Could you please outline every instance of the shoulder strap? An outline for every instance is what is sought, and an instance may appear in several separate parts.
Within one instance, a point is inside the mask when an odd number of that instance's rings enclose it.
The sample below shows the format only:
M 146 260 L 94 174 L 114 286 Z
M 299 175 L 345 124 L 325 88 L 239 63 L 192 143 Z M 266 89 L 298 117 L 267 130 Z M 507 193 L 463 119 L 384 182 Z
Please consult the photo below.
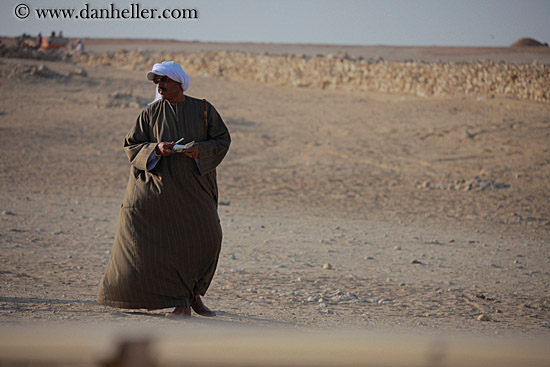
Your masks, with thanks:
M 207 103 L 206 99 L 203 99 L 204 115 L 205 123 L 205 127 L 208 128 L 208 121 L 207 117 L 208 119 L 207 112 Z

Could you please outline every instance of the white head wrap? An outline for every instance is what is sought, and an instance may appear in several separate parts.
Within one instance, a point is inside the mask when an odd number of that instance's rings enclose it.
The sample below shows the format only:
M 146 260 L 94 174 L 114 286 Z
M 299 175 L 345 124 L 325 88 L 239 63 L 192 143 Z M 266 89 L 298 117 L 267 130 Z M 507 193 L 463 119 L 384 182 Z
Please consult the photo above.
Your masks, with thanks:
M 152 71 L 147 73 L 147 80 L 153 80 L 157 76 L 166 76 L 175 81 L 182 84 L 181 85 L 184 92 L 189 88 L 190 80 L 189 76 L 184 72 L 180 64 L 173 61 L 165 61 L 161 63 L 157 63 L 153 65 Z M 162 98 L 158 91 L 158 88 L 156 88 L 156 93 L 155 98 L 152 103 Z

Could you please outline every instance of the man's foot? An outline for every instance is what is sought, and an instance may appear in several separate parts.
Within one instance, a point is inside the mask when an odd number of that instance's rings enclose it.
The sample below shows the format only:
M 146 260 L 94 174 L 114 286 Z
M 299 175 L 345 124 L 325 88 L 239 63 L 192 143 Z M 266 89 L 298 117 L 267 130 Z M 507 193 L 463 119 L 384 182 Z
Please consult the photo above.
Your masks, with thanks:
M 187 306 L 179 306 L 174 309 L 171 313 L 167 313 L 165 316 L 169 318 L 179 319 L 192 317 L 191 316 L 191 307 Z
M 191 306 L 194 311 L 201 316 L 210 317 L 216 316 L 216 313 L 204 305 L 200 296 L 196 295 L 191 303 Z

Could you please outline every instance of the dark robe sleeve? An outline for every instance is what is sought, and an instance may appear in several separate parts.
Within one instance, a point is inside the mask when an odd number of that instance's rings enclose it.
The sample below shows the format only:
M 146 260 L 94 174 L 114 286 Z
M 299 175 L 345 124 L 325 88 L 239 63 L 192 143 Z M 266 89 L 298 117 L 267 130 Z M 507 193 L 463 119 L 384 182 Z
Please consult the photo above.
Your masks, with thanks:
M 151 141 L 153 140 L 150 135 L 150 118 L 149 109 L 145 109 L 141 113 L 136 122 L 135 126 L 127 133 L 124 143 L 124 148 L 131 164 L 138 169 L 146 171 L 147 169 L 147 162 L 157 143 Z
M 207 112 L 208 120 L 207 137 L 207 141 L 198 142 L 197 145 L 199 148 L 199 163 L 201 176 L 207 174 L 216 169 L 216 168 L 224 158 L 228 151 L 231 141 L 228 129 L 227 128 L 221 117 L 213 106 L 208 103 Z

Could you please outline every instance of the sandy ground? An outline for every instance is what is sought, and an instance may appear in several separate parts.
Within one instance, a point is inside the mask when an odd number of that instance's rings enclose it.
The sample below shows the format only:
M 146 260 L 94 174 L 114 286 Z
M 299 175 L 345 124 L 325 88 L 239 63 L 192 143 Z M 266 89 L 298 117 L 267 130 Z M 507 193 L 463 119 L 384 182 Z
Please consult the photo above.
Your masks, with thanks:
M 550 191 L 550 105 L 504 98 L 428 98 L 360 92 L 323 91 L 192 76 L 189 95 L 210 100 L 228 124 L 233 141 L 229 154 L 218 171 L 221 201 L 219 211 L 224 231 L 224 241 L 218 271 L 204 302 L 219 313 L 215 320 L 193 317 L 193 325 L 243 325 L 300 328 L 348 327 L 364 330 L 401 330 L 482 335 L 502 334 L 550 336 Z M 0 58 L 0 177 L 0 326 L 104 323 L 125 326 L 171 325 L 183 322 L 163 318 L 164 311 L 126 311 L 100 307 L 94 299 L 107 262 L 130 166 L 122 149 L 122 140 L 140 111 L 138 107 L 120 107 L 128 98 L 143 103 L 153 98 L 154 86 L 145 80 L 145 73 L 108 67 L 87 68 L 88 77 L 67 76 L 77 64 Z M 57 79 L 30 75 L 24 68 L 42 65 L 64 77 Z M 483 314 L 488 321 L 477 320 Z

